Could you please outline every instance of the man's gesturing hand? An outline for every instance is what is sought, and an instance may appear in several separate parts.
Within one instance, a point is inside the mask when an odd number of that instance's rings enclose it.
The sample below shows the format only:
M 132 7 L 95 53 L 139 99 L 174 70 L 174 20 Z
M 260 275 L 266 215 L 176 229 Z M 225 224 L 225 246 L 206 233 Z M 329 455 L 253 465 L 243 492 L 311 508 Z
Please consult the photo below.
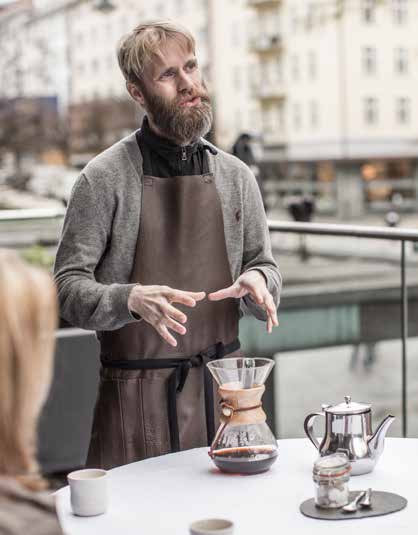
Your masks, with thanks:
M 187 316 L 182 312 L 173 306 L 172 303 L 180 303 L 193 308 L 197 302 L 205 298 L 205 292 L 192 292 L 173 289 L 167 286 L 149 285 L 137 285 L 133 287 L 128 299 L 128 308 L 132 311 L 137 313 L 146 321 L 153 326 L 163 339 L 173 346 L 177 346 L 177 341 L 170 333 L 168 328 L 182 335 L 186 334 L 186 329 L 183 324 L 187 322 Z
M 273 326 L 278 326 L 277 312 L 272 295 L 268 291 L 264 277 L 258 270 L 251 270 L 241 275 L 232 286 L 215 292 L 208 295 L 209 300 L 217 301 L 227 298 L 239 298 L 248 295 L 259 305 L 265 309 L 267 314 L 267 332 L 271 334 Z

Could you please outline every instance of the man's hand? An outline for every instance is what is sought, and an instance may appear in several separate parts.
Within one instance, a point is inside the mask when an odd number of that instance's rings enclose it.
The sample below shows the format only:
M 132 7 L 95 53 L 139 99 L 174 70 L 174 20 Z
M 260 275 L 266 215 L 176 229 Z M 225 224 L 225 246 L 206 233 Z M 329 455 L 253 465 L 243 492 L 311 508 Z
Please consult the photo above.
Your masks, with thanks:
M 258 270 L 251 270 L 241 275 L 232 286 L 215 292 L 208 295 L 209 300 L 216 301 L 228 298 L 239 298 L 248 295 L 259 305 L 265 309 L 267 314 L 267 332 L 271 334 L 273 326 L 278 326 L 279 324 L 277 317 L 277 313 L 273 298 L 267 288 L 264 276 Z
M 173 306 L 172 303 L 180 303 L 193 308 L 199 300 L 200 302 L 205 296 L 205 292 L 192 292 L 173 289 L 167 286 L 149 285 L 136 285 L 132 289 L 128 299 L 128 308 L 132 311 L 138 314 L 154 328 L 160 335 L 163 339 L 173 346 L 177 346 L 177 341 L 170 333 L 168 328 L 182 335 L 186 334 L 186 329 L 183 324 L 187 323 L 187 316 L 182 312 Z

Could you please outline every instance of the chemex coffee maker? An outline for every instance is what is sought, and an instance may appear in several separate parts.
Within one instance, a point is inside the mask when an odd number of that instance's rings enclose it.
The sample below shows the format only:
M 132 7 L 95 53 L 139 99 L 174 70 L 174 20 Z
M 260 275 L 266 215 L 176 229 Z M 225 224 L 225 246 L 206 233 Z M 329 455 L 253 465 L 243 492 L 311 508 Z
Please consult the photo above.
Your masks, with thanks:
M 220 403 L 221 411 L 220 419 L 221 423 L 210 448 L 209 454 L 215 464 L 221 471 L 230 473 L 253 474 L 267 471 L 277 458 L 277 443 L 275 437 L 266 423 L 266 415 L 262 407 L 261 399 L 265 389 L 265 382 L 274 364 L 274 360 L 262 358 L 227 358 L 209 362 L 207 366 L 219 386 Z

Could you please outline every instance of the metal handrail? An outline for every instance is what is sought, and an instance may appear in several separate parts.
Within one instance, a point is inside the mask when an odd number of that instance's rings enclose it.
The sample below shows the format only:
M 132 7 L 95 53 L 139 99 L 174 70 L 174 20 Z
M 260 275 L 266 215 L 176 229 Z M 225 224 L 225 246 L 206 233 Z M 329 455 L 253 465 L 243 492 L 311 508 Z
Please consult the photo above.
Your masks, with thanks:
M 47 219 L 58 219 L 64 217 L 66 211 L 64 207 L 62 208 L 53 208 L 31 209 L 22 209 L 4 210 L 0 210 L 0 223 L 3 221 L 25 221 Z
M 401 329 L 402 351 L 402 433 L 405 438 L 407 435 L 407 350 L 406 343 L 408 336 L 408 302 L 406 272 L 406 257 L 405 244 L 407 241 L 418 242 L 418 231 L 411 229 L 400 229 L 379 227 L 335 224 L 317 223 L 283 222 L 269 220 L 268 225 L 270 232 L 276 232 L 319 235 L 338 236 L 401 241 L 401 247 Z
M 404 229 L 370 226 L 350 225 L 319 223 L 285 222 L 280 221 L 268 220 L 269 231 L 278 232 L 319 235 L 340 236 L 379 239 L 385 239 L 399 241 L 409 241 L 418 242 L 418 230 L 410 229 Z

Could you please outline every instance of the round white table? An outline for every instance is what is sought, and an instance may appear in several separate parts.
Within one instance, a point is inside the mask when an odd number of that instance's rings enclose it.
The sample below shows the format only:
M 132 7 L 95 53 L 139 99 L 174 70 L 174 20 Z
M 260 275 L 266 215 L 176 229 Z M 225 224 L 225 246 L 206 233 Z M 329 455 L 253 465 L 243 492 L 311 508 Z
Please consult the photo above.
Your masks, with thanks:
M 350 491 L 370 487 L 376 490 L 395 492 L 407 498 L 408 506 L 402 511 L 385 516 L 355 520 L 329 521 L 312 519 L 304 516 L 299 512 L 299 503 L 313 496 L 312 466 L 317 454 L 311 443 L 306 439 L 279 440 L 279 457 L 271 469 L 263 474 L 247 476 L 221 474 L 215 469 L 207 453 L 207 447 L 150 459 L 109 470 L 109 493 L 110 503 L 108 512 L 101 516 L 85 518 L 74 516 L 71 511 L 68 486 L 56 492 L 58 513 L 65 533 L 69 535 L 113 535 L 117 534 L 130 535 L 188 535 L 188 526 L 194 520 L 213 517 L 231 519 L 235 524 L 234 535 L 299 534 L 335 534 L 337 529 L 342 533 L 368 534 L 375 533 L 392 535 L 403 528 L 412 534 L 416 530 L 418 509 L 417 470 L 418 439 L 386 438 L 384 451 L 373 473 L 350 478 Z

